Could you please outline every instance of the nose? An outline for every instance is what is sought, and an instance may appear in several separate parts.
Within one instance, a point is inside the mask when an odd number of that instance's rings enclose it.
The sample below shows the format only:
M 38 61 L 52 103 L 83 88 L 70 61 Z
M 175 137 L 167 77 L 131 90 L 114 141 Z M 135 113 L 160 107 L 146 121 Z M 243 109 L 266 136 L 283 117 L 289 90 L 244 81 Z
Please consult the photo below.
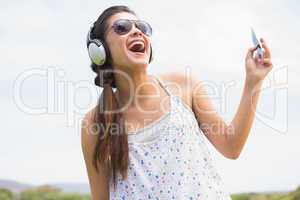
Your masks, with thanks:
M 134 25 L 131 35 L 134 36 L 142 36 L 142 34 L 141 30 L 136 27 L 136 25 Z

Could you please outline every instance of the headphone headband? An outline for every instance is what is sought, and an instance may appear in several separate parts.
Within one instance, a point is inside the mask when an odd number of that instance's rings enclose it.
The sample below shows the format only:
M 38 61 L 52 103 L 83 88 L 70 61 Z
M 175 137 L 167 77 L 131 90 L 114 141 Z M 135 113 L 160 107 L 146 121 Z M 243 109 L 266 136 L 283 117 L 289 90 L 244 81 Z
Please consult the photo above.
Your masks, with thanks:
M 94 25 L 91 25 L 87 35 L 86 42 L 88 46 L 89 41 L 93 40 L 91 38 L 91 32 L 93 31 Z

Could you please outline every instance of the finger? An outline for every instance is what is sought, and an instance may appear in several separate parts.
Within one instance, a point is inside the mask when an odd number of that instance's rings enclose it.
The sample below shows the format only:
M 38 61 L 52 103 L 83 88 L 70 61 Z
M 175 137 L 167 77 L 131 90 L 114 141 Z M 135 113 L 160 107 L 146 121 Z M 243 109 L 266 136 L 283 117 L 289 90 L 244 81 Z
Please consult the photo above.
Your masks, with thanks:
M 268 58 L 272 57 L 271 56 L 270 50 L 266 42 L 263 38 L 260 38 L 261 43 L 263 48 L 264 48 L 265 52 L 264 53 L 264 57 Z
M 264 58 L 263 61 L 264 65 L 268 67 L 273 65 L 270 58 Z
M 249 48 L 246 56 L 246 59 L 253 58 L 254 51 L 259 47 L 257 46 Z

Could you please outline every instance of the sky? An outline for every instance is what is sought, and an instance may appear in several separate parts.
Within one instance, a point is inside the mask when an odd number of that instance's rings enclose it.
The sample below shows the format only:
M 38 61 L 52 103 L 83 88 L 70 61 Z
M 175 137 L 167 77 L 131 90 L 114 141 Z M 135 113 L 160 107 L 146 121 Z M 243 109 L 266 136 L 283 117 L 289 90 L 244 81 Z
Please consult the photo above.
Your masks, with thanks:
M 88 182 L 80 144 L 80 121 L 85 113 L 95 105 L 101 90 L 93 84 L 95 74 L 90 70 L 85 41 L 88 28 L 104 9 L 112 5 L 126 5 L 135 10 L 139 17 L 149 22 L 153 28 L 152 42 L 154 53 L 154 61 L 149 65 L 148 73 L 159 74 L 174 71 L 189 73 L 208 83 L 215 107 L 226 122 L 230 122 L 234 115 L 239 102 L 245 78 L 245 70 L 244 61 L 247 49 L 251 46 L 250 26 L 254 28 L 258 36 L 265 38 L 271 49 L 274 67 L 265 79 L 252 129 L 241 155 L 237 160 L 229 160 L 223 157 L 209 144 L 214 156 L 215 163 L 229 192 L 266 191 L 292 190 L 300 185 L 300 156 L 298 119 L 300 95 L 298 87 L 300 83 L 299 74 L 300 36 L 300 4 L 297 0 L 235 1 L 136 1 L 70 1 L 46 0 L 8 1 L 0 0 L 0 44 L 1 85 L 0 102 L 2 113 L 2 130 L 0 134 L 0 179 L 10 179 L 32 184 L 38 184 L 64 182 Z

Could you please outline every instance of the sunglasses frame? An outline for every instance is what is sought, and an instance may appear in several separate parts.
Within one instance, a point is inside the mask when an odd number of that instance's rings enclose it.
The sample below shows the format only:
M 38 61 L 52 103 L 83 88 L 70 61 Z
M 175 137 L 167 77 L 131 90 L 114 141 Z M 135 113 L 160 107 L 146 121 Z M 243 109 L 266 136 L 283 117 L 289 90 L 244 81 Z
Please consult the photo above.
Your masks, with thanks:
M 147 22 L 143 20 L 135 20 L 123 19 L 119 19 L 117 20 L 113 23 L 112 27 L 115 33 L 117 33 L 119 35 L 125 35 L 129 33 L 132 29 L 133 27 L 133 23 L 137 29 L 138 29 L 144 34 L 149 37 L 152 35 L 152 29 L 151 25 Z M 120 21 L 123 21 L 130 22 L 130 23 L 131 26 L 129 30 L 123 33 L 118 32 L 117 30 L 117 26 L 119 26 L 116 24 Z M 150 32 L 148 33 L 146 33 L 140 28 L 139 23 L 143 23 L 146 27 L 148 27 Z

